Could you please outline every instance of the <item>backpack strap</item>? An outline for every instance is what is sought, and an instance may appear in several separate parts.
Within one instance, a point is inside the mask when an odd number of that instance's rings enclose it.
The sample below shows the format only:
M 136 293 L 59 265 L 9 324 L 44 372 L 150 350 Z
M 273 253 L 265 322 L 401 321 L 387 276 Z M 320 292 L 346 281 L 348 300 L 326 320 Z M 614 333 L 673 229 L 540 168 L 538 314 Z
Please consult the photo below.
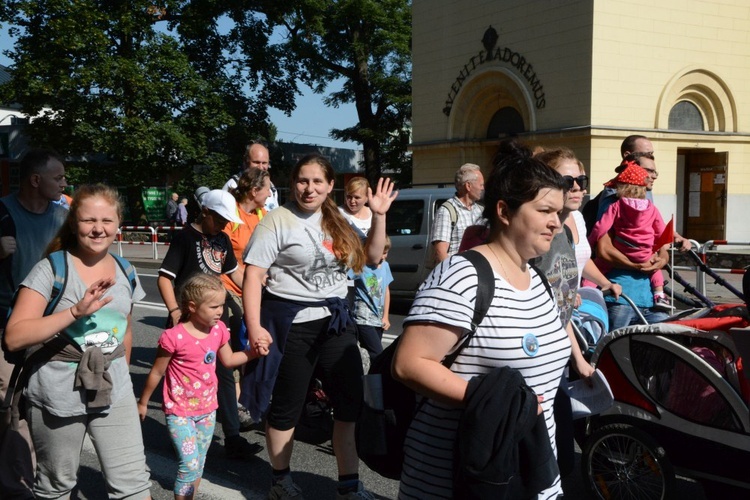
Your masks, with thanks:
M 15 362 L 7 388 L 6 394 L 2 404 L 2 411 L 12 411 L 11 419 L 17 422 L 17 407 L 21 392 L 21 388 L 25 385 L 29 374 L 27 369 L 38 363 L 51 358 L 56 351 L 45 343 L 40 348 L 36 349 L 28 356 L 24 356 L 23 351 L 10 354 L 20 356 Z M 65 289 L 68 275 L 68 269 L 65 251 L 61 250 L 50 254 L 46 257 L 51 266 L 54 278 L 49 302 L 45 308 L 44 316 L 50 315 L 58 304 Z M 13 296 L 8 313 L 9 318 L 18 295 L 18 289 Z M 3 351 L 5 351 L 5 344 L 3 340 Z
M 126 259 L 116 254 L 111 254 L 115 259 L 120 268 L 126 276 L 129 282 L 131 289 L 131 296 L 132 296 L 137 286 L 136 273 L 135 269 L 130 262 Z
M 44 316 L 50 315 L 54 310 L 64 292 L 67 283 L 68 271 L 66 252 L 62 250 L 49 254 L 47 258 L 50 263 L 54 277 L 54 281 L 49 300 L 44 312 Z
M 474 313 L 470 330 L 461 344 L 455 351 L 444 359 L 443 364 L 449 368 L 461 352 L 469 343 L 475 334 L 478 327 L 484 319 L 488 311 L 494 296 L 495 286 L 494 273 L 488 260 L 481 253 L 472 250 L 458 254 L 470 262 L 476 269 L 478 281 Z
M 4 202 L 0 201 L 0 236 L 9 236 L 16 237 L 16 228 L 15 223 Z M 11 254 L 1 261 L 0 262 L 0 272 L 4 274 L 10 285 L 11 289 L 15 289 L 16 288 L 13 277 L 12 268 L 12 263 L 13 255 Z
M 548 294 L 554 301 L 555 299 L 554 294 L 552 290 L 548 280 L 545 274 L 536 266 L 530 262 L 528 264 L 530 268 L 534 269 L 537 274 L 541 280 Z
M 441 208 L 445 208 L 448 212 L 450 217 L 451 223 L 451 237 L 457 223 L 458 218 L 458 214 L 456 209 L 454 205 L 449 201 L 451 200 L 446 200 L 441 206 Z

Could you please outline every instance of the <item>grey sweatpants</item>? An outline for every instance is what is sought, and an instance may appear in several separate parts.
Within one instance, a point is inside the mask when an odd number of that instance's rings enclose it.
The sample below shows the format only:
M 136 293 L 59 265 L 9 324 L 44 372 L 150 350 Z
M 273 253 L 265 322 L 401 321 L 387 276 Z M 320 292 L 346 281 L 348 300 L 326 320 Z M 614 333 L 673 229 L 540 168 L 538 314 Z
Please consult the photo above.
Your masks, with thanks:
M 146 466 L 140 421 L 134 396 L 131 395 L 113 404 L 108 414 L 85 415 L 70 417 L 57 417 L 45 410 L 29 405 L 27 416 L 37 458 L 37 473 L 34 486 L 34 493 L 37 498 L 50 499 L 67 498 L 77 483 L 80 455 L 86 433 L 88 433 L 96 450 L 107 485 L 108 496 L 112 499 L 142 499 L 150 497 L 150 481 Z

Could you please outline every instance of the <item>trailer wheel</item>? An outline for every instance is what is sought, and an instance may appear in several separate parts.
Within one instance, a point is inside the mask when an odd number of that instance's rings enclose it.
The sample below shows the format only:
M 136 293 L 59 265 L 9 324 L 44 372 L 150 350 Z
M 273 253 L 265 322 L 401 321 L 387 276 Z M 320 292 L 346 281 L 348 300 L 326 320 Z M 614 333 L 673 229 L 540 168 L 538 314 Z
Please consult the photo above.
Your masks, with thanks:
M 587 438 L 582 453 L 581 468 L 585 485 L 593 497 L 604 500 L 615 499 L 663 500 L 671 498 L 674 488 L 675 477 L 673 468 L 664 451 L 648 434 L 632 426 L 623 424 L 610 424 L 599 428 Z

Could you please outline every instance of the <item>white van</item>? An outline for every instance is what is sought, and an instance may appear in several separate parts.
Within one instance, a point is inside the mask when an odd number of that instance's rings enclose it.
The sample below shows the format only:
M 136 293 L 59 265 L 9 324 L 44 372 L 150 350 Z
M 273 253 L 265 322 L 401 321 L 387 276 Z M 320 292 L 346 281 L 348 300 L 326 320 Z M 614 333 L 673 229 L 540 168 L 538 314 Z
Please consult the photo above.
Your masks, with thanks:
M 386 230 L 392 241 L 392 247 L 389 253 L 388 260 L 394 279 L 390 286 L 390 290 L 392 298 L 413 298 L 417 289 L 431 270 L 425 265 L 430 243 L 430 234 L 436 209 L 444 202 L 455 195 L 455 187 L 419 188 L 399 189 L 399 194 L 392 204 L 386 218 Z

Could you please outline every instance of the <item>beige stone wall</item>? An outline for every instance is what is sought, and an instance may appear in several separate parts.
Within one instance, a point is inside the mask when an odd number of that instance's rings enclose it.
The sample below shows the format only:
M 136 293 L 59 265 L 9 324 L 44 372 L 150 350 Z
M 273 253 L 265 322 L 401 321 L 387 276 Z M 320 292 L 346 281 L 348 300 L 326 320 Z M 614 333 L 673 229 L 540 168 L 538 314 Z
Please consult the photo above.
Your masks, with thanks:
M 538 130 L 587 125 L 590 117 L 591 2 L 580 0 L 553 2 L 546 0 L 516 1 L 449 1 L 415 0 L 413 4 L 413 130 L 415 182 L 448 179 L 463 161 L 473 161 L 486 166 L 495 145 L 485 142 L 487 127 L 495 111 L 512 100 L 526 104 L 519 109 L 529 129 Z M 490 24 L 499 34 L 496 47 L 507 48 L 525 58 L 527 63 L 521 69 L 505 62 L 476 63 L 483 48 L 482 37 Z M 472 69 L 455 97 L 450 116 L 446 116 L 443 111 L 454 84 L 468 64 Z M 537 109 L 534 90 L 524 74 L 535 74 L 543 89 L 544 108 Z M 448 147 L 436 148 L 435 143 L 450 140 Z
M 592 124 L 643 129 L 668 128 L 657 118 L 661 96 L 675 76 L 691 69 L 701 69 L 717 75 L 734 97 L 739 108 L 747 109 L 750 104 L 750 44 L 747 39 L 750 28 L 750 3 L 743 0 L 667 0 L 656 2 L 649 0 L 610 1 L 594 1 L 593 67 L 592 90 Z M 737 129 L 730 125 L 725 131 L 749 130 L 739 119 Z
M 750 3 L 746 0 L 512 0 L 414 0 L 413 5 L 413 124 L 414 181 L 420 183 L 450 181 L 456 168 L 467 160 L 482 165 L 485 172 L 498 141 L 486 138 L 487 127 L 495 111 L 510 104 L 518 110 L 529 131 L 521 137 L 531 145 L 567 145 L 577 153 L 591 175 L 594 194 L 614 173 L 622 138 L 635 132 L 652 138 L 660 175 L 653 192 L 663 213 L 681 213 L 684 202 L 684 163 L 678 149 L 705 149 L 729 153 L 727 212 L 727 237 L 750 241 L 750 226 L 737 216 L 750 210 L 750 124 L 747 119 L 750 108 Z M 481 38 L 491 24 L 499 34 L 496 46 L 511 49 L 533 66 L 534 77 L 543 85 L 544 107 L 537 107 L 533 89 L 523 70 L 504 61 L 476 64 L 476 56 L 483 50 Z M 669 113 L 675 103 L 685 100 L 698 106 L 708 132 L 688 133 L 667 130 Z M 448 98 L 453 101 L 449 117 L 442 112 Z M 458 78 L 460 90 L 450 93 Z

